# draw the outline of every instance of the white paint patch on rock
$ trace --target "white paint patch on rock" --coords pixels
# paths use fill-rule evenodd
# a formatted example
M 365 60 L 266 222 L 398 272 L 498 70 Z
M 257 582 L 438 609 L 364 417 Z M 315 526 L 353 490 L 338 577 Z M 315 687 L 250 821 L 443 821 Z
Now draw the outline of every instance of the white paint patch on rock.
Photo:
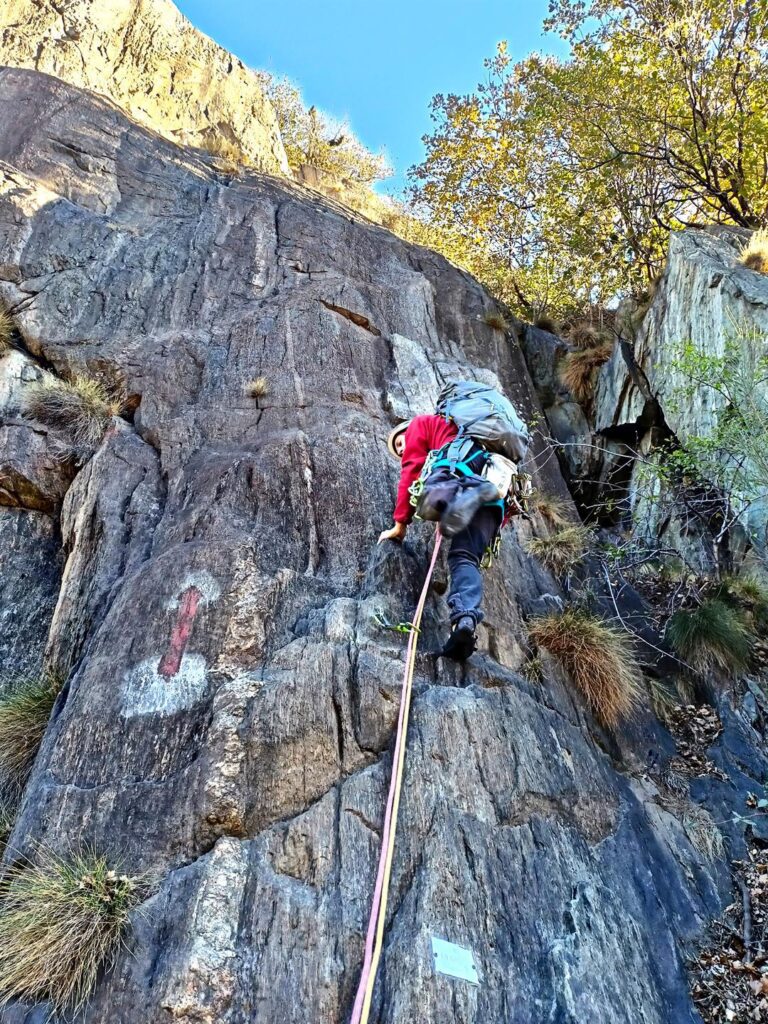
M 197 654 L 187 654 L 183 656 L 178 672 L 169 678 L 159 675 L 158 668 L 161 658 L 159 654 L 138 664 L 128 674 L 121 685 L 121 715 L 124 719 L 153 714 L 164 716 L 172 715 L 193 706 L 202 700 L 207 690 L 207 668 L 204 656 Z
M 178 609 L 180 604 L 180 596 L 193 587 L 200 591 L 202 598 L 202 603 L 207 604 L 215 602 L 221 595 L 220 587 L 211 575 L 206 570 L 192 571 L 178 584 L 175 595 L 166 603 L 166 608 L 173 610 Z

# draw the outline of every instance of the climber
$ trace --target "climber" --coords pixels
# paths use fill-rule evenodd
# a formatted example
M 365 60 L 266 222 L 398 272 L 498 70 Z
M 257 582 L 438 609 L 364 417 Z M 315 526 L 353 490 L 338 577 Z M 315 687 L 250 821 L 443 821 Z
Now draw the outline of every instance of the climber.
M 448 382 L 439 395 L 436 414 L 418 416 L 395 427 L 388 437 L 388 449 L 402 464 L 393 527 L 380 533 L 379 544 L 387 540 L 402 542 L 413 516 L 440 522 L 440 533 L 452 539 L 448 557 L 450 584 L 448 596 L 451 630 L 442 655 L 461 662 L 469 658 L 477 646 L 476 627 L 483 617 L 481 607 L 483 588 L 481 569 L 487 554 L 494 552 L 507 511 L 507 499 L 513 489 L 517 463 L 524 456 L 528 441 L 527 428 L 506 398 L 486 386 L 472 382 Z

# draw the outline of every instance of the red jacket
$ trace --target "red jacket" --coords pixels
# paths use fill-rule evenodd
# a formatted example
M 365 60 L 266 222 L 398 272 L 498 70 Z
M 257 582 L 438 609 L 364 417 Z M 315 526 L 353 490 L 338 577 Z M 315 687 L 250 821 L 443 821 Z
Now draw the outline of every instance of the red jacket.
M 455 437 L 458 432 L 456 425 L 437 414 L 417 416 L 412 420 L 405 433 L 405 449 L 402 457 L 401 472 L 397 500 L 394 513 L 394 521 L 406 524 L 410 523 L 415 510 L 410 503 L 409 487 L 419 476 L 429 451 L 439 449 Z

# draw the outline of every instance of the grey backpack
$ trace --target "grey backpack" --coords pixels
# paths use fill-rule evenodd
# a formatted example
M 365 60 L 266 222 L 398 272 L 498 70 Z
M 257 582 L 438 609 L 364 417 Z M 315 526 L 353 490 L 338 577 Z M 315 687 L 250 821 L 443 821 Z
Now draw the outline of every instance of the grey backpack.
M 459 435 L 470 437 L 483 446 L 486 450 L 500 454 L 518 463 L 524 458 L 529 442 L 529 434 L 527 426 L 517 413 L 511 402 L 494 389 L 478 382 L 466 381 L 448 381 L 441 390 L 437 402 L 437 413 L 454 422 L 459 429 Z

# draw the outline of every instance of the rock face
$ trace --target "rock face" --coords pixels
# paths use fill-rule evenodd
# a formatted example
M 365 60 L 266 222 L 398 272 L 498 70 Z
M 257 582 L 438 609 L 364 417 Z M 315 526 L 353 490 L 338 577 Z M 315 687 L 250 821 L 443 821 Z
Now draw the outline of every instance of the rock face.
M 676 365 L 682 343 L 691 342 L 699 351 L 712 356 L 722 356 L 727 339 L 738 340 L 745 352 L 754 346 L 754 336 L 764 337 L 768 329 L 768 278 L 741 265 L 738 255 L 746 233 L 733 229 L 713 229 L 672 233 L 667 266 L 656 288 L 653 300 L 637 332 L 632 351 L 634 362 L 663 411 L 670 428 L 683 441 L 693 435 L 707 433 L 724 401 L 711 389 L 696 391 L 688 402 L 675 402 L 675 396 L 685 381 Z M 646 398 L 636 376 L 634 380 L 619 348 L 601 373 L 596 406 L 595 427 L 601 429 L 634 422 L 641 416 Z
M 256 75 L 232 55 L 194 28 L 169 0 L 57 0 L 5 0 L 0 7 L 0 64 L 35 69 L 111 98 L 136 120 L 173 141 L 238 159 L 274 175 L 290 173 L 274 111 Z M 80 153 L 81 163 L 97 158 L 87 148 Z
M 704 357 L 720 359 L 729 345 L 735 360 L 752 380 L 764 376 L 757 364 L 764 356 L 764 340 L 768 327 L 768 278 L 743 266 L 738 258 L 748 232 L 717 227 L 705 230 L 676 233 L 671 236 L 668 264 L 656 287 L 652 302 L 637 328 L 632 343 L 617 346 L 610 361 L 601 370 L 596 393 L 594 427 L 602 439 L 633 435 L 633 450 L 648 452 L 660 425 L 683 444 L 695 437 L 710 435 L 719 416 L 724 412 L 729 401 L 713 387 L 705 386 L 684 392 L 688 381 L 678 365 L 683 345 L 689 344 Z M 678 547 L 683 547 L 693 563 L 707 564 L 706 546 L 679 535 L 679 522 L 654 522 L 654 530 Z M 747 520 L 754 543 L 764 543 L 768 516 L 768 502 L 751 494 Z M 628 486 L 634 501 L 646 499 L 633 497 L 644 489 L 638 483 L 639 468 L 634 469 Z M 763 385 L 762 403 L 768 400 L 768 394 Z M 735 492 L 734 505 L 745 497 Z
M 439 384 L 454 373 L 498 382 L 528 417 L 541 411 L 516 342 L 482 322 L 490 300 L 477 283 L 444 260 L 281 182 L 253 174 L 232 181 L 198 152 L 178 149 L 125 117 L 112 104 L 37 72 L 0 70 L 0 109 L 17 112 L 0 127 L 0 296 L 17 318 L 28 360 L 58 371 L 119 369 L 138 403 L 131 422 L 118 421 L 64 493 L 28 468 L 0 493 L 13 587 L 3 591 L 3 642 L 45 654 L 46 665 L 67 676 L 26 791 L 5 861 L 47 844 L 60 852 L 85 843 L 152 879 L 154 893 L 135 916 L 130 947 L 96 989 L 83 1018 L 90 1024 L 345 1022 L 359 973 L 379 843 L 404 654 L 399 636 L 380 630 L 371 617 L 409 618 L 426 569 L 430 530 L 418 525 L 402 548 L 374 544 L 392 509 L 397 475 L 383 440 L 398 415 L 429 409 Z M 688 997 L 685 954 L 730 896 L 727 862 L 705 860 L 659 797 L 659 778 L 676 748 L 648 708 L 614 736 L 599 728 L 556 665 L 544 658 L 541 683 L 521 674 L 529 654 L 525 620 L 560 595 L 559 585 L 524 552 L 524 541 L 543 524 L 517 521 L 489 575 L 480 650 L 465 669 L 434 657 L 446 630 L 445 599 L 431 593 L 424 621 L 384 956 L 370 1020 L 378 1022 L 681 1024 L 697 1019 Z M 737 857 L 745 841 L 735 815 L 768 772 L 749 718 L 722 698 L 723 735 L 708 753 L 721 772 L 696 779 L 691 794 L 712 811 Z M 431 935 L 472 948 L 480 971 L 477 987 L 433 973 Z M 537 441 L 529 467 L 543 490 L 567 497 L 558 465 Z M 1 1014 L 6 1023 L 42 1021 L 47 1007 L 10 1005 Z M 264 376 L 270 392 L 256 402 L 245 394 L 248 380 Z M 22 573 L 35 581 L 17 615 Z M 9 442 L 0 463 L 15 466 L 18 447 Z

